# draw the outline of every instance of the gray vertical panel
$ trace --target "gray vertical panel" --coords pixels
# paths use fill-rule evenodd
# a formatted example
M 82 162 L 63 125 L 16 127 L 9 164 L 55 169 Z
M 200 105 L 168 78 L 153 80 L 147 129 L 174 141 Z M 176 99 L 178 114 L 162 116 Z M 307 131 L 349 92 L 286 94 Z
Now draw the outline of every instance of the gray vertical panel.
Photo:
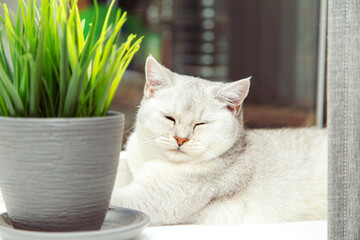
M 360 202 L 359 198 L 360 188 L 360 71 L 360 0 L 329 0 L 328 19 L 328 115 L 329 141 L 329 234 L 329 239 L 343 239 L 360 240 Z

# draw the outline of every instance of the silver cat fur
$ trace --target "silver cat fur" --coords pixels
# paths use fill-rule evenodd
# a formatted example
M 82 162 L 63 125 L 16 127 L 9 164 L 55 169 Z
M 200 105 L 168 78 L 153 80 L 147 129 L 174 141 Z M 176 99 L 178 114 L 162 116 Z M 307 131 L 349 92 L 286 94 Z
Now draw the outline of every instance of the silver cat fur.
M 265 130 L 267 129 L 247 130 L 244 126 L 242 111 L 242 104 L 249 90 L 250 78 L 228 83 L 215 82 L 174 73 L 157 62 L 153 57 L 149 56 L 146 62 L 146 81 L 143 98 L 138 111 L 134 130 L 126 145 L 127 159 L 121 163 L 123 168 L 128 170 L 129 180 L 123 177 L 114 190 L 111 204 L 137 209 L 150 215 L 152 225 L 183 224 L 244 224 L 315 220 L 326 219 L 327 207 L 327 129 L 307 128 Z

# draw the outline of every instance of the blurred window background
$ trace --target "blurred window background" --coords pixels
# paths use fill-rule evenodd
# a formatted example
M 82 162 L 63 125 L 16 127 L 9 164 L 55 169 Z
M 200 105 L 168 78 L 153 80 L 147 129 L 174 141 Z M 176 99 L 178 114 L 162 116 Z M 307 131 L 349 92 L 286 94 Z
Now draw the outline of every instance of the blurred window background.
M 209 80 L 232 81 L 252 76 L 250 92 L 244 104 L 245 121 L 248 127 L 267 127 L 265 128 L 311 126 L 316 124 L 316 111 L 318 111 L 318 126 L 324 124 L 324 96 L 319 96 L 319 89 L 323 94 L 325 85 L 319 80 L 319 70 L 325 72 L 317 63 L 325 63 L 325 56 L 319 56 L 319 43 L 321 39 L 321 13 L 323 0 L 156 0 L 115 0 L 115 8 L 120 8 L 128 13 L 128 20 L 123 28 L 124 37 L 131 33 L 145 36 L 141 49 L 136 55 L 121 83 L 111 108 L 126 113 L 126 129 L 130 129 L 135 118 L 136 108 L 142 97 L 144 82 L 144 66 L 146 57 L 151 53 L 159 62 L 177 73 L 198 76 Z M 91 22 L 93 11 L 93 0 L 78 0 L 81 16 L 87 23 Z M 104 19 L 110 0 L 99 0 L 101 19 Z M 16 9 L 16 0 L 0 0 L 9 4 L 11 9 Z

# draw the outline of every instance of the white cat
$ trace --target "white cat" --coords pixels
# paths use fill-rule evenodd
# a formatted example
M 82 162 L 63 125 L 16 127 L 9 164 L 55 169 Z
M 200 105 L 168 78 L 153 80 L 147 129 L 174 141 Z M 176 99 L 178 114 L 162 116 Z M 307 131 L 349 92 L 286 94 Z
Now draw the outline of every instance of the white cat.
M 131 183 L 125 187 L 115 187 L 111 204 L 137 209 L 150 215 L 152 225 L 177 224 L 227 224 L 260 223 L 326 219 L 327 205 L 327 134 L 325 129 L 308 128 L 267 130 L 246 130 L 243 125 L 242 102 L 249 92 L 250 78 L 230 83 L 213 82 L 193 77 L 176 74 L 159 64 L 153 57 L 149 56 L 146 62 L 146 82 L 143 99 L 138 112 L 135 129 L 131 135 L 127 144 L 127 165 L 132 176 Z

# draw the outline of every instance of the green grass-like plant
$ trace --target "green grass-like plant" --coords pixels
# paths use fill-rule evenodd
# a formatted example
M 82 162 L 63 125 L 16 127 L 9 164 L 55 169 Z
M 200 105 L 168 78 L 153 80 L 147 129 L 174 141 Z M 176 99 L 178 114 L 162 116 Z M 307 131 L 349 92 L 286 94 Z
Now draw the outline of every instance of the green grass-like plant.
M 3 14 L 0 18 L 3 26 L 0 30 L 0 115 L 15 117 L 78 117 L 101 116 L 107 115 L 108 110 L 120 81 L 135 53 L 139 50 L 142 37 L 136 40 L 136 35 L 130 34 L 124 43 L 118 44 L 120 31 L 126 20 L 126 12 L 122 13 L 118 9 L 115 24 L 107 24 L 114 1 L 111 3 L 99 38 L 95 40 L 95 29 L 98 22 L 98 4 L 94 1 L 95 12 L 88 35 L 84 38 L 83 31 L 85 23 L 80 18 L 76 0 L 42 0 L 41 5 L 37 6 L 37 0 L 19 0 L 17 14 L 8 11 L 6 4 L 2 4 Z M 9 53 L 10 58 L 6 56 L 2 35 L 7 38 Z

